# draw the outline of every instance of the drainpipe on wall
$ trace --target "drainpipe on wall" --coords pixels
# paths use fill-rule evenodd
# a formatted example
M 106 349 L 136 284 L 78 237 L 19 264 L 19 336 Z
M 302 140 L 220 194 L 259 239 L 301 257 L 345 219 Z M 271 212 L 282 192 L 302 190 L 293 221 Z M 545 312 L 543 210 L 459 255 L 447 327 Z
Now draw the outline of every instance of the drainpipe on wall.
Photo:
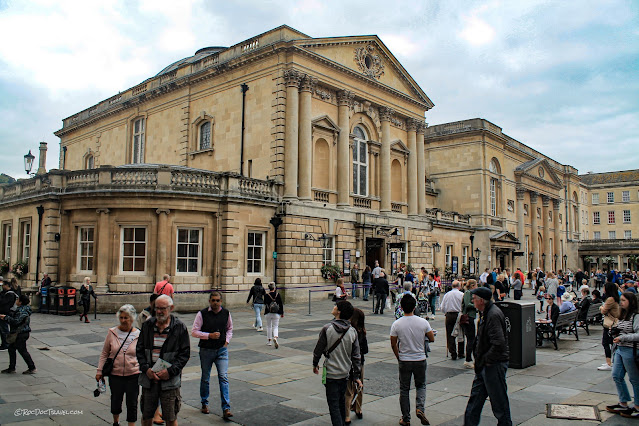
M 38 286 L 39 276 L 39 270 L 41 255 L 41 227 L 44 210 L 44 207 L 41 205 L 37 207 L 38 219 L 38 233 L 37 252 L 36 269 L 35 273 L 36 277 L 36 287 Z M 58 279 L 59 282 L 59 276 Z
M 66 159 L 67 147 L 65 146 L 63 147 L 62 148 L 63 155 L 62 162 L 62 170 L 65 170 L 66 164 Z
M 275 233 L 274 238 L 274 252 L 277 253 L 278 247 L 278 228 L 283 222 L 279 214 L 277 214 L 270 219 L 270 223 L 274 226 Z M 273 280 L 277 285 L 277 256 L 272 260 L 274 260 L 274 269 Z
M 245 118 L 245 105 L 246 93 L 249 89 L 247 84 L 243 83 L 241 86 L 242 96 L 242 111 L 241 134 L 241 146 L 240 161 L 241 159 L 240 175 L 244 177 L 244 172 L 243 168 L 244 162 L 244 152 Z

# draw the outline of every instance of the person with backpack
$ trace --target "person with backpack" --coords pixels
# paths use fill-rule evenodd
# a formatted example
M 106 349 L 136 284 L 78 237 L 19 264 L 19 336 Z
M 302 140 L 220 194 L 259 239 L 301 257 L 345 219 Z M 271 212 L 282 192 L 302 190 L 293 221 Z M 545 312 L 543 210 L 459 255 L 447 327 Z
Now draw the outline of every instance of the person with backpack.
M 253 286 L 250 290 L 246 303 L 250 303 L 251 299 L 253 299 L 253 307 L 255 314 L 255 321 L 253 327 L 259 332 L 263 331 L 263 326 L 261 317 L 261 313 L 264 309 L 264 299 L 266 292 L 263 287 L 262 282 L 260 278 L 256 278 Z
M 17 360 L 16 351 L 20 353 L 28 368 L 23 374 L 35 374 L 37 370 L 32 358 L 27 349 L 26 344 L 30 334 L 30 317 L 32 312 L 29 304 L 31 299 L 26 295 L 21 295 L 17 301 L 17 307 L 10 315 L 0 314 L 0 320 L 5 321 L 11 326 L 12 341 L 8 346 L 10 363 L 9 368 L 1 371 L 3 374 L 12 374 L 16 372 L 16 362 Z
M 16 303 L 18 297 L 16 293 L 11 290 L 11 286 L 9 282 L 5 282 L 0 275 L 0 283 L 2 287 L 2 291 L 0 293 L 0 315 L 10 315 L 10 314 Z M 4 319 L 0 319 L 0 330 L 1 342 L 0 350 L 5 350 L 9 348 L 8 338 L 9 330 L 9 323 Z
M 167 295 L 173 299 L 174 291 L 173 285 L 170 282 L 170 275 L 164 273 L 163 277 L 163 281 L 157 282 L 154 288 L 154 293 L 160 295 L 164 294 Z
M 274 345 L 275 349 L 279 349 L 278 336 L 278 330 L 280 318 L 284 316 L 283 302 L 280 294 L 276 290 L 274 281 L 268 284 L 269 291 L 264 297 L 266 308 L 266 314 L 265 316 L 267 328 L 267 345 L 269 346 Z

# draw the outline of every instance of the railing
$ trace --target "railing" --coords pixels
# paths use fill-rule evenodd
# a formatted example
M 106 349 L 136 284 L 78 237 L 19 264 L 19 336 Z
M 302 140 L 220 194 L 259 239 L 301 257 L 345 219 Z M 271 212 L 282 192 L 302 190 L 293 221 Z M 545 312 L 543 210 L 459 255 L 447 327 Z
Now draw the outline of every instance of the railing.
M 160 84 L 164 84 L 165 82 L 170 81 L 176 78 L 177 74 L 177 68 L 176 70 L 166 73 L 160 76 Z
M 491 226 L 502 227 L 503 227 L 503 220 L 499 219 L 491 219 Z
M 437 209 L 426 209 L 426 214 L 425 214 L 428 219 L 435 220 L 437 219 Z
M 84 170 L 86 171 L 72 172 L 67 176 L 67 187 L 86 186 L 97 185 L 99 177 L 98 173 L 94 170 Z
M 391 207 L 393 212 L 400 213 L 402 213 L 402 204 L 398 203 L 391 203 Z
M 204 190 L 209 193 L 212 190 L 219 191 L 221 187 L 220 179 L 219 175 L 212 173 L 193 173 L 185 171 L 172 171 L 171 176 L 171 186 L 182 189 Z
M 359 208 L 371 209 L 371 200 L 367 198 L 357 197 L 353 197 L 353 206 Z
M 314 201 L 326 203 L 330 202 L 329 201 L 329 193 L 324 191 L 314 190 Z
M 469 224 L 470 224 L 470 215 L 459 215 L 458 218 L 458 223 Z
M 271 194 L 271 186 L 269 182 L 261 181 L 256 179 L 244 178 L 239 178 L 239 188 L 241 194 L 250 196 L 255 197 L 269 197 Z
M 441 214 L 441 220 L 445 221 L 454 222 L 455 214 L 456 213 L 446 211 L 442 211 Z
M 132 171 L 116 171 L 112 174 L 112 178 L 111 180 L 114 185 L 139 186 L 157 185 L 157 171 L 134 170 Z
M 132 96 L 134 96 L 141 93 L 146 91 L 147 89 L 147 84 L 145 83 L 139 85 L 134 87 L 132 90 Z

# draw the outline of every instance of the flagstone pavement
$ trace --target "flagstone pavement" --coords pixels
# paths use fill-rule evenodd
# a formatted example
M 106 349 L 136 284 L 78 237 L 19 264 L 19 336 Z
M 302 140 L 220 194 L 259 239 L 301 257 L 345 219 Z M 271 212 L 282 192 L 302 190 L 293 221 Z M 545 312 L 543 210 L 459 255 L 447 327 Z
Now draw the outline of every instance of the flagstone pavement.
M 235 332 L 229 348 L 230 366 L 229 371 L 233 422 L 245 425 L 330 425 L 321 377 L 312 373 L 311 356 L 320 328 L 331 319 L 332 302 L 327 300 L 313 303 L 311 316 L 307 304 L 286 305 L 286 316 L 280 322 L 280 349 L 266 345 L 265 332 L 256 332 L 251 326 L 255 315 L 249 307 L 231 309 Z M 58 316 L 34 314 L 31 322 L 33 331 L 27 345 L 39 371 L 33 375 L 0 375 L 0 424 L 43 425 L 99 425 L 112 424 L 109 406 L 109 391 L 95 399 L 92 392 L 96 387 L 95 370 L 107 328 L 117 324 L 115 315 L 100 315 L 89 324 L 80 323 L 77 316 Z M 580 341 L 573 336 L 561 338 L 558 352 L 548 342 L 536 351 L 537 365 L 524 369 L 509 369 L 507 382 L 512 416 L 514 424 L 537 425 L 597 424 L 592 422 L 546 418 L 546 403 L 561 403 L 597 405 L 605 424 L 631 424 L 631 420 L 608 414 L 603 407 L 617 401 L 615 387 L 609 372 L 595 369 L 604 361 L 601 343 L 601 327 L 594 326 L 589 337 L 580 329 Z M 356 298 L 353 303 L 366 313 L 367 333 L 370 351 L 366 357 L 364 391 L 363 420 L 352 417 L 353 425 L 397 425 L 400 416 L 397 363 L 391 351 L 388 336 L 393 317 L 389 310 L 383 315 L 371 315 L 371 303 Z M 426 415 L 432 424 L 461 425 L 474 373 L 464 368 L 461 360 L 454 361 L 446 357 L 443 316 L 439 313 L 431 323 L 440 333 L 428 358 Z M 199 385 L 200 371 L 197 340 L 191 338 L 191 357 L 183 372 L 182 391 L 183 404 L 179 416 L 179 424 L 223 424 L 216 377 L 211 377 L 211 415 L 200 414 Z M 482 424 L 493 426 L 496 422 L 488 401 L 483 409 Z M 178 313 L 179 318 L 191 327 L 195 314 Z M 0 368 L 8 366 L 8 352 L 0 353 Z M 27 368 L 18 355 L 18 373 Z M 530 290 L 526 290 L 524 298 L 533 301 Z M 410 393 L 414 411 L 414 391 Z

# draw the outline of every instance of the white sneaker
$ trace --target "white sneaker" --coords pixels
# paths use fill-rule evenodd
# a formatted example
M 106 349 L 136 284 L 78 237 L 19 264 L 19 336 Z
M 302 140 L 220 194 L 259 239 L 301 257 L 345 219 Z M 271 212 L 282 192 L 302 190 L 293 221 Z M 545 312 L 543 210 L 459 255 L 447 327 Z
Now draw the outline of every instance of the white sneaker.
M 470 369 L 474 369 L 474 362 L 470 361 L 465 361 L 463 364 L 465 368 Z
M 267 342 L 267 346 L 272 346 L 272 342 L 270 340 Z
M 601 366 L 597 367 L 598 370 L 603 371 L 608 371 L 612 370 L 612 366 L 610 366 L 607 364 L 602 364 Z
M 275 349 L 278 349 L 279 347 L 279 345 L 276 337 L 275 339 L 274 337 L 273 342 Z
M 258 329 L 257 327 L 257 332 L 262 332 L 263 331 L 263 327 L 259 327 Z

